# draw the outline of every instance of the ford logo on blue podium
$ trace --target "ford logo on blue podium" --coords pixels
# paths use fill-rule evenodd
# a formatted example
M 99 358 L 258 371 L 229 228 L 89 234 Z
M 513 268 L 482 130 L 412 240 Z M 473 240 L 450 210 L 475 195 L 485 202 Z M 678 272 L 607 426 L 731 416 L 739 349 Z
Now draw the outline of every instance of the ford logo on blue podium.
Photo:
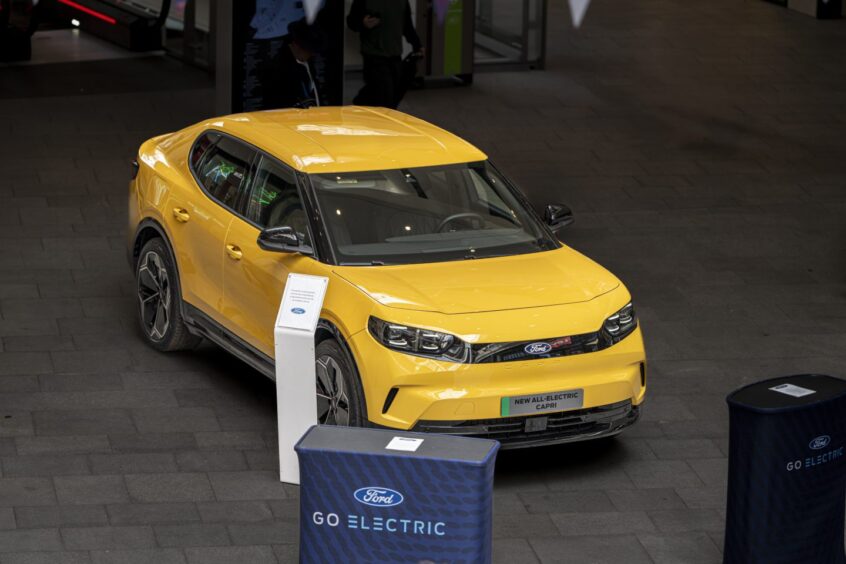
M 824 448 L 829 445 L 831 440 L 829 435 L 821 435 L 811 440 L 808 447 L 814 450 L 819 450 Z
M 359 489 L 354 492 L 354 496 L 356 500 L 363 504 L 375 507 L 392 507 L 401 504 L 404 499 L 403 495 L 396 491 L 388 488 L 376 487 L 365 487 Z
M 300 315 L 305 313 L 305 309 L 297 307 L 291 309 L 291 312 L 295 314 Z
M 524 351 L 528 354 L 535 355 L 539 355 L 547 353 L 551 351 L 552 347 L 549 343 L 541 342 L 537 342 L 529 344 L 524 347 Z

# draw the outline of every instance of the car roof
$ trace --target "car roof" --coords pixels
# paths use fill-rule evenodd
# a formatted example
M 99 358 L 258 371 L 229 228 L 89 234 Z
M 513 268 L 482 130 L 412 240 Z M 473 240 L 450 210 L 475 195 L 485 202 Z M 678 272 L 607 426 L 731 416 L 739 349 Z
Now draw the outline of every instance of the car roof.
M 486 155 L 474 146 L 454 135 L 429 123 L 404 113 L 390 109 L 353 106 L 337 107 L 318 107 L 306 109 L 283 109 L 237 114 L 214 119 L 201 124 L 200 128 L 221 130 L 256 146 L 300 171 L 308 173 L 333 173 L 420 167 L 481 161 L 487 159 Z

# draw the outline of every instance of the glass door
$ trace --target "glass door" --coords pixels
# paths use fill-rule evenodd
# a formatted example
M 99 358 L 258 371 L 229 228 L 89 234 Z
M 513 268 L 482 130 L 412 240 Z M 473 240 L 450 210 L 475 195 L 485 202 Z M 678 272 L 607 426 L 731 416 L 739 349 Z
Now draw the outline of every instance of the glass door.
M 213 65 L 211 25 L 212 4 L 214 0 L 173 0 L 165 26 L 165 47 L 169 54 L 178 58 L 187 63 L 209 69 Z
M 476 65 L 526 66 L 532 68 L 542 68 L 545 54 L 546 0 L 477 0 L 476 7 L 475 36 L 475 53 L 474 57 Z
M 168 2 L 164 0 L 115 0 L 116 4 L 130 5 L 156 16 L 169 4 L 167 17 L 164 23 L 164 47 L 169 54 L 190 64 L 210 69 L 212 62 L 211 35 L 211 17 L 213 0 L 172 0 Z

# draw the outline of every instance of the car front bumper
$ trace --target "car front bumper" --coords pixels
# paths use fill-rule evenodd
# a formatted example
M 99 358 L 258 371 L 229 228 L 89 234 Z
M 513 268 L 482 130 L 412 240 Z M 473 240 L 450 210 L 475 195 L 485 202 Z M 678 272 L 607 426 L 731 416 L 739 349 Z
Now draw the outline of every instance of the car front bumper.
M 502 448 L 520 448 L 589 440 L 612 436 L 636 422 L 640 414 L 640 406 L 633 406 L 629 400 L 617 403 L 584 409 L 540 415 L 461 421 L 419 421 L 412 430 L 420 432 L 461 435 L 500 441 Z
M 359 332 L 349 340 L 361 377 L 370 422 L 382 427 L 483 436 L 495 435 L 500 431 L 517 442 L 533 443 L 533 437 L 524 440 L 516 435 L 526 433 L 546 442 L 558 442 L 582 440 L 615 433 L 635 421 L 646 392 L 646 361 L 641 331 L 638 327 L 633 333 L 615 345 L 601 351 L 554 358 L 483 364 L 462 364 L 439 361 L 405 354 L 387 349 L 365 331 Z M 574 410 L 517 417 L 502 414 L 502 398 L 574 390 L 583 390 L 582 406 Z M 586 418 L 581 421 L 571 420 L 574 416 Z M 541 417 L 546 417 L 546 428 L 541 421 Z M 549 438 L 558 432 L 556 440 Z

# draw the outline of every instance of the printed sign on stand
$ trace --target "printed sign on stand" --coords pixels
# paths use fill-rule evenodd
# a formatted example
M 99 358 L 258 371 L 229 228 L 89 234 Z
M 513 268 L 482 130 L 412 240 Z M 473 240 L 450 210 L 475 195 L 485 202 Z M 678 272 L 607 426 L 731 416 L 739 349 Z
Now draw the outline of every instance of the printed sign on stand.
M 328 284 L 328 278 L 298 274 L 289 274 L 275 324 L 275 367 L 280 468 L 280 481 L 299 485 L 299 466 L 294 446 L 307 430 L 317 423 L 315 356 L 314 337 Z

